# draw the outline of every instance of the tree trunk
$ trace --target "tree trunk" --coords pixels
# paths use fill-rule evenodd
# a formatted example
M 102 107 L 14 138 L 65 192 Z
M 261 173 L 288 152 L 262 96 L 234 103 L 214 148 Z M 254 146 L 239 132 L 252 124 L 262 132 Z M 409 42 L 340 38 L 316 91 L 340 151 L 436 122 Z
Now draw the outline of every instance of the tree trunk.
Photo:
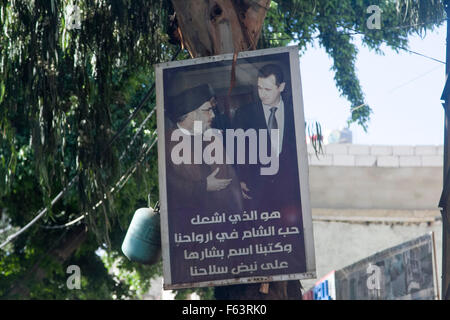
M 271 0 L 172 0 L 176 13 L 177 22 L 180 29 L 181 40 L 183 45 L 190 53 L 193 58 L 244 51 L 255 49 L 267 10 L 270 5 Z
M 172 0 L 176 13 L 178 28 L 178 36 L 182 44 L 189 52 L 193 58 L 252 50 L 255 50 L 265 17 L 270 4 L 271 0 Z M 215 292 L 216 299 L 225 300 L 276 300 L 301 299 L 301 286 L 300 281 L 282 281 L 263 284 L 247 284 L 216 287 Z

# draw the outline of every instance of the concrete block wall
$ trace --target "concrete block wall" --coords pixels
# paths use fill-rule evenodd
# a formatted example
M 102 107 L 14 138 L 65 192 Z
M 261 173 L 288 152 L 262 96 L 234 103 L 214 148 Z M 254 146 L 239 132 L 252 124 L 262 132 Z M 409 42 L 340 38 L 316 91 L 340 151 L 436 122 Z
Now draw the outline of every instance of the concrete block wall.
M 386 167 L 390 168 L 403 167 L 443 167 L 443 146 L 424 145 L 410 146 L 365 145 L 343 144 L 329 144 L 323 146 L 323 153 L 316 155 L 312 146 L 309 143 L 307 147 L 308 152 L 309 166 L 343 166 L 366 167 Z
M 308 145 L 310 195 L 313 223 L 317 279 L 301 280 L 306 290 L 312 287 L 316 281 L 331 271 L 340 269 L 377 252 L 415 238 L 431 231 L 435 233 L 436 244 L 437 274 L 441 274 L 442 258 L 442 226 L 438 204 L 442 190 L 443 147 L 423 145 L 417 146 L 395 146 L 377 145 L 332 144 L 323 146 L 324 153 L 316 156 L 312 146 Z M 393 223 L 396 218 L 404 222 Z M 422 214 L 431 220 L 420 218 Z

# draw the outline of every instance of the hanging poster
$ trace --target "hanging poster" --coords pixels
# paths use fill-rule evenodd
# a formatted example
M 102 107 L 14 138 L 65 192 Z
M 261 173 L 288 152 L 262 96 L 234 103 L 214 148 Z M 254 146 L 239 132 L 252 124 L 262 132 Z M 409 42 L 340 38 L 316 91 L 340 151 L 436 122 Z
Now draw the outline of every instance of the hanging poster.
M 232 54 L 159 64 L 156 68 L 157 91 L 159 174 L 164 283 L 166 289 L 315 278 L 315 264 L 313 234 L 309 197 L 308 164 L 298 51 L 297 46 L 238 53 L 236 60 Z

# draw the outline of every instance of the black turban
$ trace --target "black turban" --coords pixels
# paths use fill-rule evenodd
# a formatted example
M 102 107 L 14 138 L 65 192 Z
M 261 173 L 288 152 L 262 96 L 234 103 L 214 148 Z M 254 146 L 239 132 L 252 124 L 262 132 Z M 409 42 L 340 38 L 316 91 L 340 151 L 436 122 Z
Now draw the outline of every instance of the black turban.
M 174 96 L 169 96 L 166 105 L 166 112 L 169 117 L 173 122 L 177 122 L 180 117 L 188 113 L 197 109 L 204 103 L 212 99 L 215 95 L 213 88 L 208 84 L 204 84 L 183 91 L 179 94 Z

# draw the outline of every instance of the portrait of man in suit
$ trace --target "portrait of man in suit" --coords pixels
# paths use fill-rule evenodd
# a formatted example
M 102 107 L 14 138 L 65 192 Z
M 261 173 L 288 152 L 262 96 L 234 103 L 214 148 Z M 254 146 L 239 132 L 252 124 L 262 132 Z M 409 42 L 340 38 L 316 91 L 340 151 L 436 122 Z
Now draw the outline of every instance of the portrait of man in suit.
M 269 145 L 267 149 L 278 154 L 278 173 L 271 175 L 261 175 L 262 164 L 246 164 L 237 166 L 242 192 L 246 204 L 246 208 L 251 209 L 288 211 L 301 209 L 300 192 L 297 157 L 292 96 L 282 69 L 278 64 L 270 63 L 264 65 L 259 69 L 256 81 L 258 100 L 254 103 L 242 106 L 238 109 L 233 121 L 235 128 L 260 130 L 264 129 L 268 136 L 267 142 Z M 278 130 L 278 141 L 269 138 L 272 130 Z M 257 153 L 259 153 L 261 134 L 258 134 Z M 247 154 L 253 150 L 251 146 L 247 146 Z

